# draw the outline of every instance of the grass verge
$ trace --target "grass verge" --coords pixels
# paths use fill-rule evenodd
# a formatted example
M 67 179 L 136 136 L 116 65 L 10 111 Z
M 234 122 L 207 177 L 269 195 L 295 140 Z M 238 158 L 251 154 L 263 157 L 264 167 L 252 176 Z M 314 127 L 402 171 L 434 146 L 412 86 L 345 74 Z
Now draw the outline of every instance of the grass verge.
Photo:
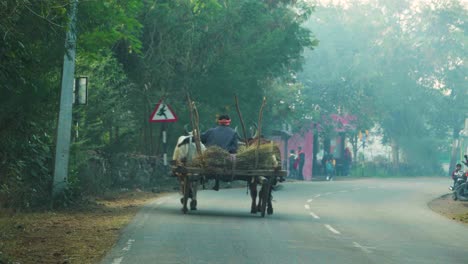
M 62 263 L 97 263 L 114 244 L 117 240 L 121 229 L 127 225 L 143 205 L 152 199 L 156 198 L 159 194 L 139 191 L 130 191 L 126 192 L 108 194 L 101 198 L 95 200 L 91 205 L 84 208 L 55 212 L 48 212 L 8 214 L 4 213 L 0 215 L 0 264 L 7 263 Z

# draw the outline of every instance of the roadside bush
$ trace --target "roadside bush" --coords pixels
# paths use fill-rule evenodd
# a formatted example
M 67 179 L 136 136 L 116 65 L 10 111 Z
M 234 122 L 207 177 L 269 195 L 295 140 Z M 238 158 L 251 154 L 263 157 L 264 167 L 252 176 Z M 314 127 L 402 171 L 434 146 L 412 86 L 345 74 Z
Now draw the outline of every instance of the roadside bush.
M 32 135 L 27 142 L 17 140 L 6 142 L 2 142 L 4 146 L 9 146 L 1 153 L 2 159 L 2 163 L 0 169 L 1 178 L 0 179 L 0 204 L 4 207 L 20 209 L 44 207 L 49 204 L 52 179 L 51 170 L 52 172 L 52 164 L 51 139 L 49 135 L 44 134 L 42 135 Z

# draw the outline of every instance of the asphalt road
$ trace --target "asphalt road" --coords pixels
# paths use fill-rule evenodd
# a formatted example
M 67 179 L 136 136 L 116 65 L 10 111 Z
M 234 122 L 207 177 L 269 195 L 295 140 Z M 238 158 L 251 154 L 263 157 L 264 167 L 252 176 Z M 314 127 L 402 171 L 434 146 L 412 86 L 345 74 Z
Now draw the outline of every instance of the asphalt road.
M 126 263 L 201 263 L 354 263 L 358 264 L 369 263 L 425 263 L 468 263 L 468 226 L 458 223 L 432 212 L 427 205 L 429 201 L 448 192 L 449 178 L 420 178 L 415 179 L 393 179 L 339 180 L 331 182 L 303 182 L 285 183 L 281 190 L 274 192 L 274 215 L 264 217 L 250 214 L 250 197 L 246 193 L 246 189 L 223 189 L 218 192 L 207 190 L 199 193 L 199 209 L 183 216 L 178 194 L 169 195 L 156 200 L 143 209 L 123 233 L 120 240 L 102 262 L 115 264 Z

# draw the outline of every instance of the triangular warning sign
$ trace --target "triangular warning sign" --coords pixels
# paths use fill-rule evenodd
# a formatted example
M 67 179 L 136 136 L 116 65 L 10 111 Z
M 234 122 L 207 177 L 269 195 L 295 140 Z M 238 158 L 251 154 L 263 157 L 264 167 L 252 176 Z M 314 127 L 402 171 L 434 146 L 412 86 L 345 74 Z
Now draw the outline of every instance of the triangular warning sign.
M 170 107 L 170 106 L 164 103 L 163 101 L 159 101 L 151 115 L 149 122 L 174 122 L 178 120 L 178 119 L 174 112 Z

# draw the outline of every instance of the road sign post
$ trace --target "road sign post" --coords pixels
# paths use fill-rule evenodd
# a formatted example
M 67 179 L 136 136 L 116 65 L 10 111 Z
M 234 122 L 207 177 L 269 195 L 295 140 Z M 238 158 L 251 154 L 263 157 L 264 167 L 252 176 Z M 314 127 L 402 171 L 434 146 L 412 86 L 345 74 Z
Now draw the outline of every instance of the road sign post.
M 170 107 L 170 106 L 164 103 L 163 100 L 160 100 L 153 111 L 150 118 L 149 122 L 155 123 L 159 122 L 163 123 L 162 139 L 163 145 L 163 160 L 164 166 L 168 166 L 167 157 L 167 142 L 166 123 L 169 122 L 176 122 L 178 119 L 174 112 Z

